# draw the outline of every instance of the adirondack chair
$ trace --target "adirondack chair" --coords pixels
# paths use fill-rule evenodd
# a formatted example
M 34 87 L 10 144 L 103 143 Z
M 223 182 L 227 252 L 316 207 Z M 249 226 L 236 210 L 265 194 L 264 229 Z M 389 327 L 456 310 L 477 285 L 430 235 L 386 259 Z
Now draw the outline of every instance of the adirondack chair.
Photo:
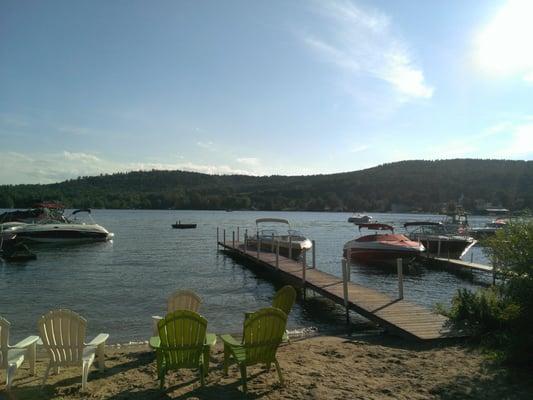
M 247 393 L 247 382 L 246 367 L 261 363 L 265 364 L 269 370 L 272 362 L 275 364 L 280 382 L 283 386 L 284 383 L 279 364 L 276 358 L 276 352 L 278 347 L 282 340 L 285 329 L 287 319 L 287 315 L 278 308 L 268 307 L 255 312 L 244 321 L 244 333 L 242 343 L 238 343 L 231 335 L 222 335 L 221 338 L 224 343 L 224 371 L 227 376 L 229 363 L 234 361 L 239 365 L 240 369 L 243 387 L 243 391 Z
M 190 290 L 178 290 L 169 297 L 167 301 L 167 313 L 171 313 L 178 310 L 188 310 L 193 312 L 198 313 L 202 300 L 197 294 Z M 161 316 L 152 316 L 153 333 L 156 337 L 158 334 L 158 322 L 164 318 Z
M 272 303 L 272 307 L 280 309 L 288 316 L 291 310 L 296 298 L 296 291 L 292 285 L 286 285 L 276 292 Z
M 72 311 L 64 309 L 57 309 L 49 312 L 41 317 L 38 323 L 42 343 L 50 358 L 49 364 L 44 376 L 42 384 L 44 385 L 48 377 L 51 368 L 54 367 L 56 373 L 59 373 L 59 367 L 65 367 L 78 366 L 82 367 L 82 391 L 86 391 L 88 372 L 97 355 L 98 361 L 99 371 L 103 373 L 105 366 L 105 343 L 110 335 L 101 333 L 88 343 L 85 343 L 87 321 L 83 317 Z
M 286 285 L 276 292 L 273 299 L 272 303 L 272 307 L 277 308 L 281 310 L 288 316 L 291 310 L 296 298 L 296 291 L 292 285 Z M 283 337 L 283 342 L 290 342 L 290 340 L 287 331 L 285 331 Z M 254 313 L 248 312 L 244 314 L 246 319 Z
M 13 346 L 9 345 L 10 322 L 0 316 L 0 369 L 6 369 L 6 386 L 8 391 L 10 389 L 17 369 L 19 368 L 27 356 L 30 366 L 30 374 L 34 375 L 35 371 L 36 345 L 39 338 L 38 336 L 30 336 L 24 339 Z
M 164 387 L 165 377 L 168 371 L 184 368 L 198 368 L 200 372 L 200 377 L 202 386 L 204 385 L 206 376 L 208 372 L 210 349 L 216 342 L 216 335 L 206 333 L 207 324 L 207 320 L 195 312 L 187 310 L 178 310 L 168 314 L 158 322 L 158 330 L 159 336 L 150 338 L 149 345 L 156 350 L 156 355 L 158 374 L 161 389 Z

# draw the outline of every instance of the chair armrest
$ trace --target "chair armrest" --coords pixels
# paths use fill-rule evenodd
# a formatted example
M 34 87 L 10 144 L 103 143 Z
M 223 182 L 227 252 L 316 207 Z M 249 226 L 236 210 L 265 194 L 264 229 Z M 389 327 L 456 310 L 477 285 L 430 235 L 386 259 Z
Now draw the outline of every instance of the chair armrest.
M 109 337 L 109 334 L 100 333 L 99 335 L 98 335 L 90 342 L 85 345 L 90 346 L 97 346 L 102 344 L 106 342 L 106 341 Z
M 205 344 L 211 347 L 215 345 L 217 341 L 216 334 L 210 333 L 206 333 Z
M 150 338 L 149 342 L 149 346 L 152 348 L 156 349 L 160 347 L 161 343 L 160 337 L 158 336 L 154 336 Z
M 241 346 L 241 343 L 237 342 L 231 335 L 221 335 L 220 337 L 222 341 L 223 341 L 225 345 L 234 346 Z
M 11 347 L 22 349 L 20 348 L 25 348 L 33 344 L 36 344 L 39 340 L 40 338 L 37 336 L 29 336 L 17 343 L 13 346 Z

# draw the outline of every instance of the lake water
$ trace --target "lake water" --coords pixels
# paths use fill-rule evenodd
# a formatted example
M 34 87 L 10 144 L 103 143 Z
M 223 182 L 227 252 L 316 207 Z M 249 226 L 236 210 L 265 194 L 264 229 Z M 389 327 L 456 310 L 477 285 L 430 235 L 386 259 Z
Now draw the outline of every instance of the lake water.
M 227 228 L 227 240 L 238 225 L 242 234 L 247 227 L 250 233 L 255 231 L 255 219 L 261 217 L 286 217 L 294 227 L 316 241 L 317 266 L 322 270 L 341 276 L 342 244 L 359 234 L 354 225 L 346 222 L 350 214 L 346 213 L 215 211 L 185 211 L 93 210 L 94 220 L 116 234 L 113 242 L 62 246 L 34 246 L 38 259 L 24 263 L 0 263 L 0 315 L 12 322 L 13 341 L 37 332 L 36 320 L 50 309 L 63 307 L 76 311 L 88 319 L 88 336 L 101 332 L 111 333 L 111 343 L 147 340 L 151 332 L 151 316 L 164 314 L 167 296 L 177 289 L 191 288 L 203 298 L 201 312 L 209 321 L 209 331 L 219 333 L 238 332 L 242 329 L 243 313 L 270 305 L 276 287 L 221 253 L 216 249 L 216 227 Z M 406 272 L 404 284 L 405 299 L 430 307 L 439 302 L 447 304 L 458 288 L 475 288 L 491 280 L 480 273 L 458 274 L 419 267 Z M 343 310 L 316 296 L 306 302 L 298 301 L 289 317 L 289 329 L 314 326 L 320 329 L 343 328 Z M 397 279 L 394 271 L 352 265 L 351 280 L 395 296 L 397 292 Z M 372 213 L 374 219 L 399 226 L 406 220 L 440 219 L 439 216 Z M 192 230 L 174 230 L 170 225 L 179 219 L 184 223 L 197 223 L 199 228 Z M 473 248 L 474 261 L 486 262 L 480 248 Z M 482 225 L 487 218 L 470 218 L 474 225 Z

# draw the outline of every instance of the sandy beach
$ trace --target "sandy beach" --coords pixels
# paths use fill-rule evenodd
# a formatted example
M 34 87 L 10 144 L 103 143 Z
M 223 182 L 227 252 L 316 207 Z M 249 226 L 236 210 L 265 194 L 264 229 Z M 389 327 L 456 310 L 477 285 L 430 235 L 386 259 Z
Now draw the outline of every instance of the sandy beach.
M 278 357 L 286 383 L 285 387 L 280 386 L 274 368 L 268 372 L 260 366 L 249 367 L 249 398 L 262 399 L 530 399 L 533 392 L 533 384 L 527 372 L 511 370 L 495 364 L 478 350 L 461 343 L 420 344 L 382 335 L 366 336 L 318 336 L 294 341 L 279 348 Z M 234 365 L 226 378 L 222 371 L 223 353 L 220 340 L 212 353 L 209 373 L 205 387 L 201 387 L 197 373 L 191 370 L 182 370 L 177 373 L 168 373 L 165 390 L 159 390 L 154 355 L 146 344 L 107 347 L 106 372 L 100 374 L 94 367 L 89 376 L 88 393 L 80 393 L 80 372 L 78 368 L 62 369 L 60 375 L 51 375 L 44 389 L 40 390 L 40 381 L 46 366 L 46 359 L 38 357 L 36 377 L 30 377 L 27 364 L 18 370 L 14 386 L 9 394 L 2 388 L 0 395 L 1 400 L 90 399 L 222 399 L 243 398 L 238 369 Z

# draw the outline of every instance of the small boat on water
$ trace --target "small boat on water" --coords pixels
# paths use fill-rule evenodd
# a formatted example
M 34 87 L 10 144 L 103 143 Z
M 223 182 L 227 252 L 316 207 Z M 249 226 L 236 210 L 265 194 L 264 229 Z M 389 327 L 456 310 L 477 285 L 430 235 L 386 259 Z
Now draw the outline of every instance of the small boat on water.
M 288 220 L 279 218 L 260 218 L 256 220 L 256 235 L 247 238 L 247 249 L 257 249 L 259 242 L 261 251 L 275 252 L 276 247 L 279 242 L 279 253 L 283 256 L 298 260 L 302 254 L 312 248 L 312 241 L 299 232 L 290 228 L 290 224 Z M 281 231 L 280 224 L 287 228 L 286 233 Z
M 372 217 L 365 214 L 357 213 L 358 214 L 353 214 L 352 216 L 348 218 L 348 222 L 355 223 L 353 224 L 358 224 L 369 223 L 372 219 Z
M 411 240 L 420 242 L 425 246 L 427 255 L 457 259 L 461 258 L 470 248 L 476 244 L 476 240 L 465 234 L 451 233 L 443 223 L 431 221 L 416 221 L 404 223 L 404 227 L 409 231 L 408 236 Z M 413 231 L 408 229 L 414 227 Z
M 363 228 L 376 231 L 374 234 L 362 236 L 345 243 L 343 249 L 343 254 L 345 258 L 349 258 L 365 264 L 388 264 L 395 263 L 397 258 L 408 259 L 412 259 L 424 251 L 424 246 L 420 243 L 411 240 L 403 234 L 394 234 L 394 228 L 390 225 L 378 223 L 359 224 L 359 231 Z M 392 233 L 377 233 L 377 231 L 390 231 Z
M 182 224 L 181 221 L 178 221 L 174 224 L 172 224 L 172 228 L 177 229 L 195 229 L 197 226 L 197 224 Z

